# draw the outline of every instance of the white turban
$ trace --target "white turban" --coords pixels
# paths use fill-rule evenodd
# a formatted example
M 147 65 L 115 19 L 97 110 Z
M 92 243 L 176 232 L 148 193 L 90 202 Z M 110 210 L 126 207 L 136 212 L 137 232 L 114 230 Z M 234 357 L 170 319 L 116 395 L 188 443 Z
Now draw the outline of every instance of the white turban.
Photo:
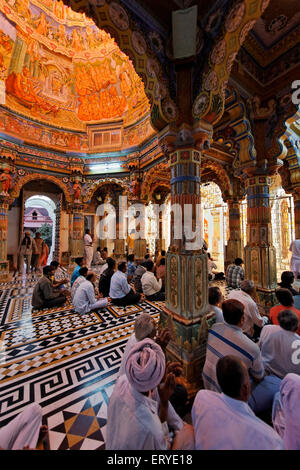
M 165 370 L 165 357 L 161 347 L 148 337 L 137 343 L 131 350 L 127 358 L 125 365 L 125 372 L 129 382 L 138 392 L 147 392 L 158 386 L 164 376 Z

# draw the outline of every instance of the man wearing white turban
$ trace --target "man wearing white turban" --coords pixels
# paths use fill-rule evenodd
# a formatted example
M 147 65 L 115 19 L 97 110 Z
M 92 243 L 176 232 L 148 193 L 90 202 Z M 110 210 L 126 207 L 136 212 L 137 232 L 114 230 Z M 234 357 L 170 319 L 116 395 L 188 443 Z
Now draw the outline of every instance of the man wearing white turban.
M 176 432 L 176 449 L 192 449 L 194 445 L 192 427 L 183 423 L 170 403 L 169 398 L 173 393 L 175 385 L 175 377 L 173 373 L 167 373 L 165 378 L 165 357 L 161 347 L 148 337 L 137 343 L 129 352 L 125 365 L 125 375 L 120 376 L 116 383 L 108 405 L 108 411 L 106 445 L 106 450 L 166 450 L 170 448 L 172 439 L 169 431 L 169 427 Z M 164 378 L 164 384 L 160 385 Z

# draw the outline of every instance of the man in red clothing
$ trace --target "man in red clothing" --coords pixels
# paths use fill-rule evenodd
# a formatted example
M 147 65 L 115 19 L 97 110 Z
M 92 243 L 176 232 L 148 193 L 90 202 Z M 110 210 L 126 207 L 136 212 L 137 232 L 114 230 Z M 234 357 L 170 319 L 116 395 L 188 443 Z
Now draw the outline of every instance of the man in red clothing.
M 279 288 L 281 289 L 277 289 L 275 293 L 279 303 L 280 304 L 275 306 L 270 309 L 270 316 L 269 314 L 270 319 L 274 325 L 278 325 L 279 324 L 278 320 L 278 316 L 281 311 L 288 309 L 288 310 L 292 310 L 297 316 L 299 320 L 299 326 L 297 330 L 297 334 L 300 335 L 300 310 L 297 310 L 294 306 L 294 299 L 291 292 L 288 289 L 284 288 Z

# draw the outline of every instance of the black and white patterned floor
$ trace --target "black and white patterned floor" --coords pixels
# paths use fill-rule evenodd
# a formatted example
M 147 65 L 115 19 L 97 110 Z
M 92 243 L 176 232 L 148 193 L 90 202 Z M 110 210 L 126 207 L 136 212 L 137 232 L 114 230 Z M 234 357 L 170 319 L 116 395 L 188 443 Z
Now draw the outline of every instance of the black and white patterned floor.
M 43 423 L 48 425 L 50 445 L 50 449 L 104 449 L 107 405 L 114 385 L 127 339 L 133 332 L 134 321 L 142 311 L 146 311 L 158 319 L 161 303 L 145 302 L 125 308 L 110 306 L 102 311 L 80 315 L 75 312 L 71 304 L 67 304 L 61 308 L 32 312 L 31 303 L 32 290 L 38 278 L 33 275 L 15 277 L 9 282 L 0 284 L 0 427 L 7 423 L 30 403 L 35 402 L 39 403 L 43 410 Z

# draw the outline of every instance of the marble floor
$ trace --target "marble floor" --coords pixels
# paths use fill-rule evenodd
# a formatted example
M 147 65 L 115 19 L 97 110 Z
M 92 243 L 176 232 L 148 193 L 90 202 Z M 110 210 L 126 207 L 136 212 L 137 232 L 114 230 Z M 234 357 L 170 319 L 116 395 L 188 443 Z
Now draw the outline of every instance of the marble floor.
M 0 427 L 7 423 L 30 403 L 35 401 L 41 405 L 43 412 L 43 424 L 48 425 L 49 433 L 50 449 L 103 449 L 105 445 L 107 406 L 118 372 L 126 341 L 133 331 L 134 322 L 141 311 L 147 311 L 155 318 L 159 318 L 161 302 L 152 302 L 146 301 L 127 308 L 110 306 L 102 311 L 79 315 L 73 309 L 72 304 L 67 304 L 61 308 L 57 308 L 32 312 L 31 303 L 32 291 L 37 279 L 35 275 L 15 276 L 10 282 L 0 284 Z

